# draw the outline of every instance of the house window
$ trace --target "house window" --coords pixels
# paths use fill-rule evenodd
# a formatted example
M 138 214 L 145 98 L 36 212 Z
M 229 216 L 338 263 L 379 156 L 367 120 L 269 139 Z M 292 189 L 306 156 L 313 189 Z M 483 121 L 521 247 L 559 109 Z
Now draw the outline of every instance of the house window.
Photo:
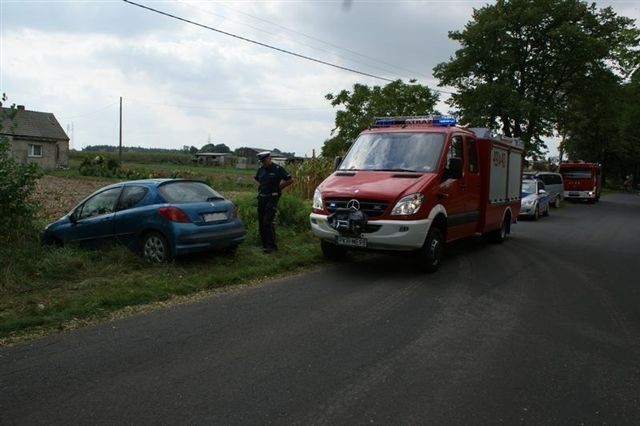
M 42 145 L 29 144 L 29 157 L 42 157 Z

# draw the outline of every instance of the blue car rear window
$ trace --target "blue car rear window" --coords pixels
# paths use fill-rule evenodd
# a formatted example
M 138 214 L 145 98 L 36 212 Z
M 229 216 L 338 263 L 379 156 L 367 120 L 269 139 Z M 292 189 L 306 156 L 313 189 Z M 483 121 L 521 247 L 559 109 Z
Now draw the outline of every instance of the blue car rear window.
M 201 182 L 182 182 L 178 181 L 165 184 L 160 186 L 158 190 L 166 201 L 172 203 L 183 203 L 204 202 L 219 199 L 225 199 L 220 194 L 207 185 Z

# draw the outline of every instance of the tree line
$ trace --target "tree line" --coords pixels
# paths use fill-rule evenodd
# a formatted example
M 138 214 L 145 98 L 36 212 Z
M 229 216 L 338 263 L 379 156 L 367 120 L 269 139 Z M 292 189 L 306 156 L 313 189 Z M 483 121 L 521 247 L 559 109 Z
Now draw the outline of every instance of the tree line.
M 546 157 L 548 150 L 543 138 L 560 137 L 560 154 L 563 159 L 578 159 L 603 163 L 605 175 L 618 179 L 629 173 L 640 174 L 640 138 L 635 130 L 640 126 L 640 34 L 633 19 L 617 15 L 611 7 L 599 9 L 594 5 L 578 0 L 499 0 L 492 4 L 474 10 L 471 20 L 461 30 L 449 31 L 449 38 L 459 43 L 460 47 L 448 61 L 438 64 L 433 71 L 441 86 L 456 88 L 448 101 L 452 113 L 463 123 L 472 127 L 486 127 L 510 137 L 518 137 L 525 142 L 527 159 L 534 162 Z M 356 84 L 351 91 L 344 90 L 337 94 L 327 94 L 326 98 L 336 109 L 335 126 L 321 153 L 329 157 L 343 154 L 361 131 L 370 126 L 375 116 L 422 115 L 434 113 L 439 97 L 437 92 L 412 80 L 407 83 L 398 80 L 381 87 Z

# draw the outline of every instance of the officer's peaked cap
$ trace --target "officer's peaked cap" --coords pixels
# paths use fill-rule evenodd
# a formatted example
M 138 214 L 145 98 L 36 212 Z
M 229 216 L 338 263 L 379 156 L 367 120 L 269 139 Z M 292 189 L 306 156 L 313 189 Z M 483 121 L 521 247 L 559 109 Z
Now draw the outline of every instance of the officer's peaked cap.
M 270 156 L 271 154 L 272 153 L 268 151 L 264 151 L 259 153 L 258 152 L 257 156 L 259 160 L 262 160 Z

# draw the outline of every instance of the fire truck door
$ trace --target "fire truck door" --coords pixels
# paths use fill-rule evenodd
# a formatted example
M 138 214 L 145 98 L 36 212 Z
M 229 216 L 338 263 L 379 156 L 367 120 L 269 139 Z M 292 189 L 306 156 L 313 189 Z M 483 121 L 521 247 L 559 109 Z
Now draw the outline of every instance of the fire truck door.
M 466 176 L 467 189 L 466 200 L 466 208 L 469 215 L 475 214 L 475 221 L 477 222 L 480 217 L 480 202 L 481 180 L 479 172 L 477 144 L 475 139 L 471 137 L 465 137 L 465 147 L 467 163 L 465 172 Z
M 467 236 L 474 233 L 477 219 L 475 214 L 470 211 L 470 203 L 468 199 L 470 191 L 468 179 L 469 172 L 467 170 L 463 136 L 459 135 L 453 135 L 448 146 L 446 158 L 446 167 L 443 174 L 440 189 L 440 194 L 441 202 L 444 206 L 447 212 L 448 229 L 447 232 L 447 240 L 449 241 Z M 452 159 L 457 159 L 462 165 L 461 176 L 453 176 L 452 168 L 450 165 Z

